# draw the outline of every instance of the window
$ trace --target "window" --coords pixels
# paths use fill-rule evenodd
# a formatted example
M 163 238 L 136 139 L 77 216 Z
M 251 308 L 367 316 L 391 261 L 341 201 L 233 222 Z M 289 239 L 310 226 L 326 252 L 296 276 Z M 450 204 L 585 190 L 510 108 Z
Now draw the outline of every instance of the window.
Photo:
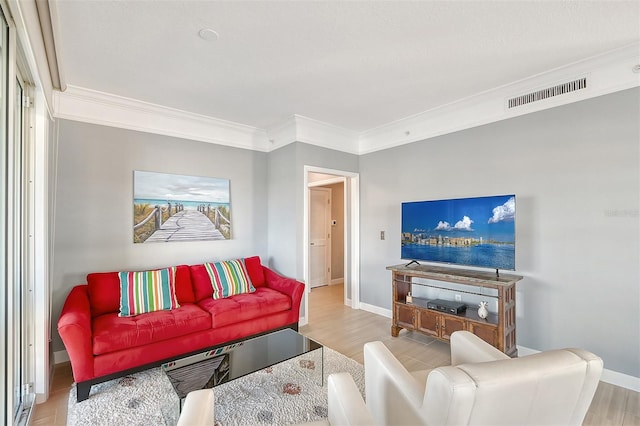
M 0 396 L 4 402 L 2 420 L 4 424 L 25 424 L 34 400 L 33 385 L 33 372 L 34 358 L 32 348 L 33 323 L 30 319 L 33 306 L 28 284 L 28 256 L 29 240 L 27 231 L 28 219 L 28 181 L 27 176 L 29 152 L 28 148 L 28 99 L 26 95 L 31 88 L 23 79 L 19 64 L 24 62 L 17 57 L 18 48 L 15 29 L 11 26 L 2 3 L 0 10 L 0 289 L 0 345 L 3 349 L 0 353 Z

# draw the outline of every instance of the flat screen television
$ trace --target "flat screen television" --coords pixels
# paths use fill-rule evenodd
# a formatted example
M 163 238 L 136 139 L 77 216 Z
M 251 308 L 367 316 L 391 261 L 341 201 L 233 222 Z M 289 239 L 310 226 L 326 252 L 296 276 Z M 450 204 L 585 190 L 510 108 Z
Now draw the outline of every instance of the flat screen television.
M 515 270 L 515 235 L 516 199 L 515 195 L 500 195 L 494 196 L 425 201 L 402 203 L 401 244 L 401 258 L 405 260 L 443 263 L 496 269 Z

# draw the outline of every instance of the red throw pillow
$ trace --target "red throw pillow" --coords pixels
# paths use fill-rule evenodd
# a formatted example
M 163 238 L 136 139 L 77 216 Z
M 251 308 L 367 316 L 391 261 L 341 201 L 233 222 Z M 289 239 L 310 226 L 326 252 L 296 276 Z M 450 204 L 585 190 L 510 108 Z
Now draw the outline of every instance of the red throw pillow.
M 252 256 L 254 257 L 244 258 L 245 267 L 249 276 L 254 287 L 261 287 L 266 285 L 263 268 L 261 264 L 260 256 Z
M 120 280 L 117 272 L 107 272 L 103 273 L 92 273 L 87 275 L 88 290 L 92 316 L 94 317 L 108 313 L 114 312 L 118 312 L 120 308 Z
M 177 268 L 175 278 L 175 293 L 179 304 L 190 303 L 195 303 L 195 297 L 194 295 L 189 266 L 185 265 L 178 265 Z
M 203 263 L 196 265 L 191 265 L 190 268 L 191 278 L 193 285 L 195 300 L 197 302 L 207 298 L 211 298 L 213 293 L 213 288 L 211 284 L 211 280 L 209 275 Z

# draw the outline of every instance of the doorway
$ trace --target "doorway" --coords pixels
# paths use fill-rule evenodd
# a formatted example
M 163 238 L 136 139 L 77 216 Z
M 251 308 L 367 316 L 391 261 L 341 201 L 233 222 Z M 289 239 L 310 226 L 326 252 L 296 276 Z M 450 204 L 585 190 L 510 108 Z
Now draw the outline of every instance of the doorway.
M 300 325 L 307 325 L 309 308 L 308 304 L 311 288 L 321 285 L 343 285 L 343 304 L 359 310 L 359 183 L 359 177 L 357 173 L 321 168 L 305 165 L 304 170 L 305 199 L 304 204 L 304 279 L 307 284 L 304 299 L 304 312 L 300 320 Z M 324 250 L 317 237 L 324 234 L 328 236 Z M 325 196 L 319 194 L 328 194 L 330 209 L 319 207 L 327 202 Z M 319 224 L 313 223 L 319 215 Z M 318 284 L 321 280 L 327 284 Z

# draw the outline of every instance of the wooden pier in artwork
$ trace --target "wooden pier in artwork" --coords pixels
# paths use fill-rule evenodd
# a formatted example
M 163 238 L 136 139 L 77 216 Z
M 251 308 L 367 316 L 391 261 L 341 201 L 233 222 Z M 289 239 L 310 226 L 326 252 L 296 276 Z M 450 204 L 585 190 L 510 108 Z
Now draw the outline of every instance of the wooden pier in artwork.
M 206 215 L 198 211 L 190 210 L 182 210 L 172 216 L 157 229 L 144 243 L 155 242 L 183 241 L 222 240 L 226 239 L 223 235 L 207 217 Z

